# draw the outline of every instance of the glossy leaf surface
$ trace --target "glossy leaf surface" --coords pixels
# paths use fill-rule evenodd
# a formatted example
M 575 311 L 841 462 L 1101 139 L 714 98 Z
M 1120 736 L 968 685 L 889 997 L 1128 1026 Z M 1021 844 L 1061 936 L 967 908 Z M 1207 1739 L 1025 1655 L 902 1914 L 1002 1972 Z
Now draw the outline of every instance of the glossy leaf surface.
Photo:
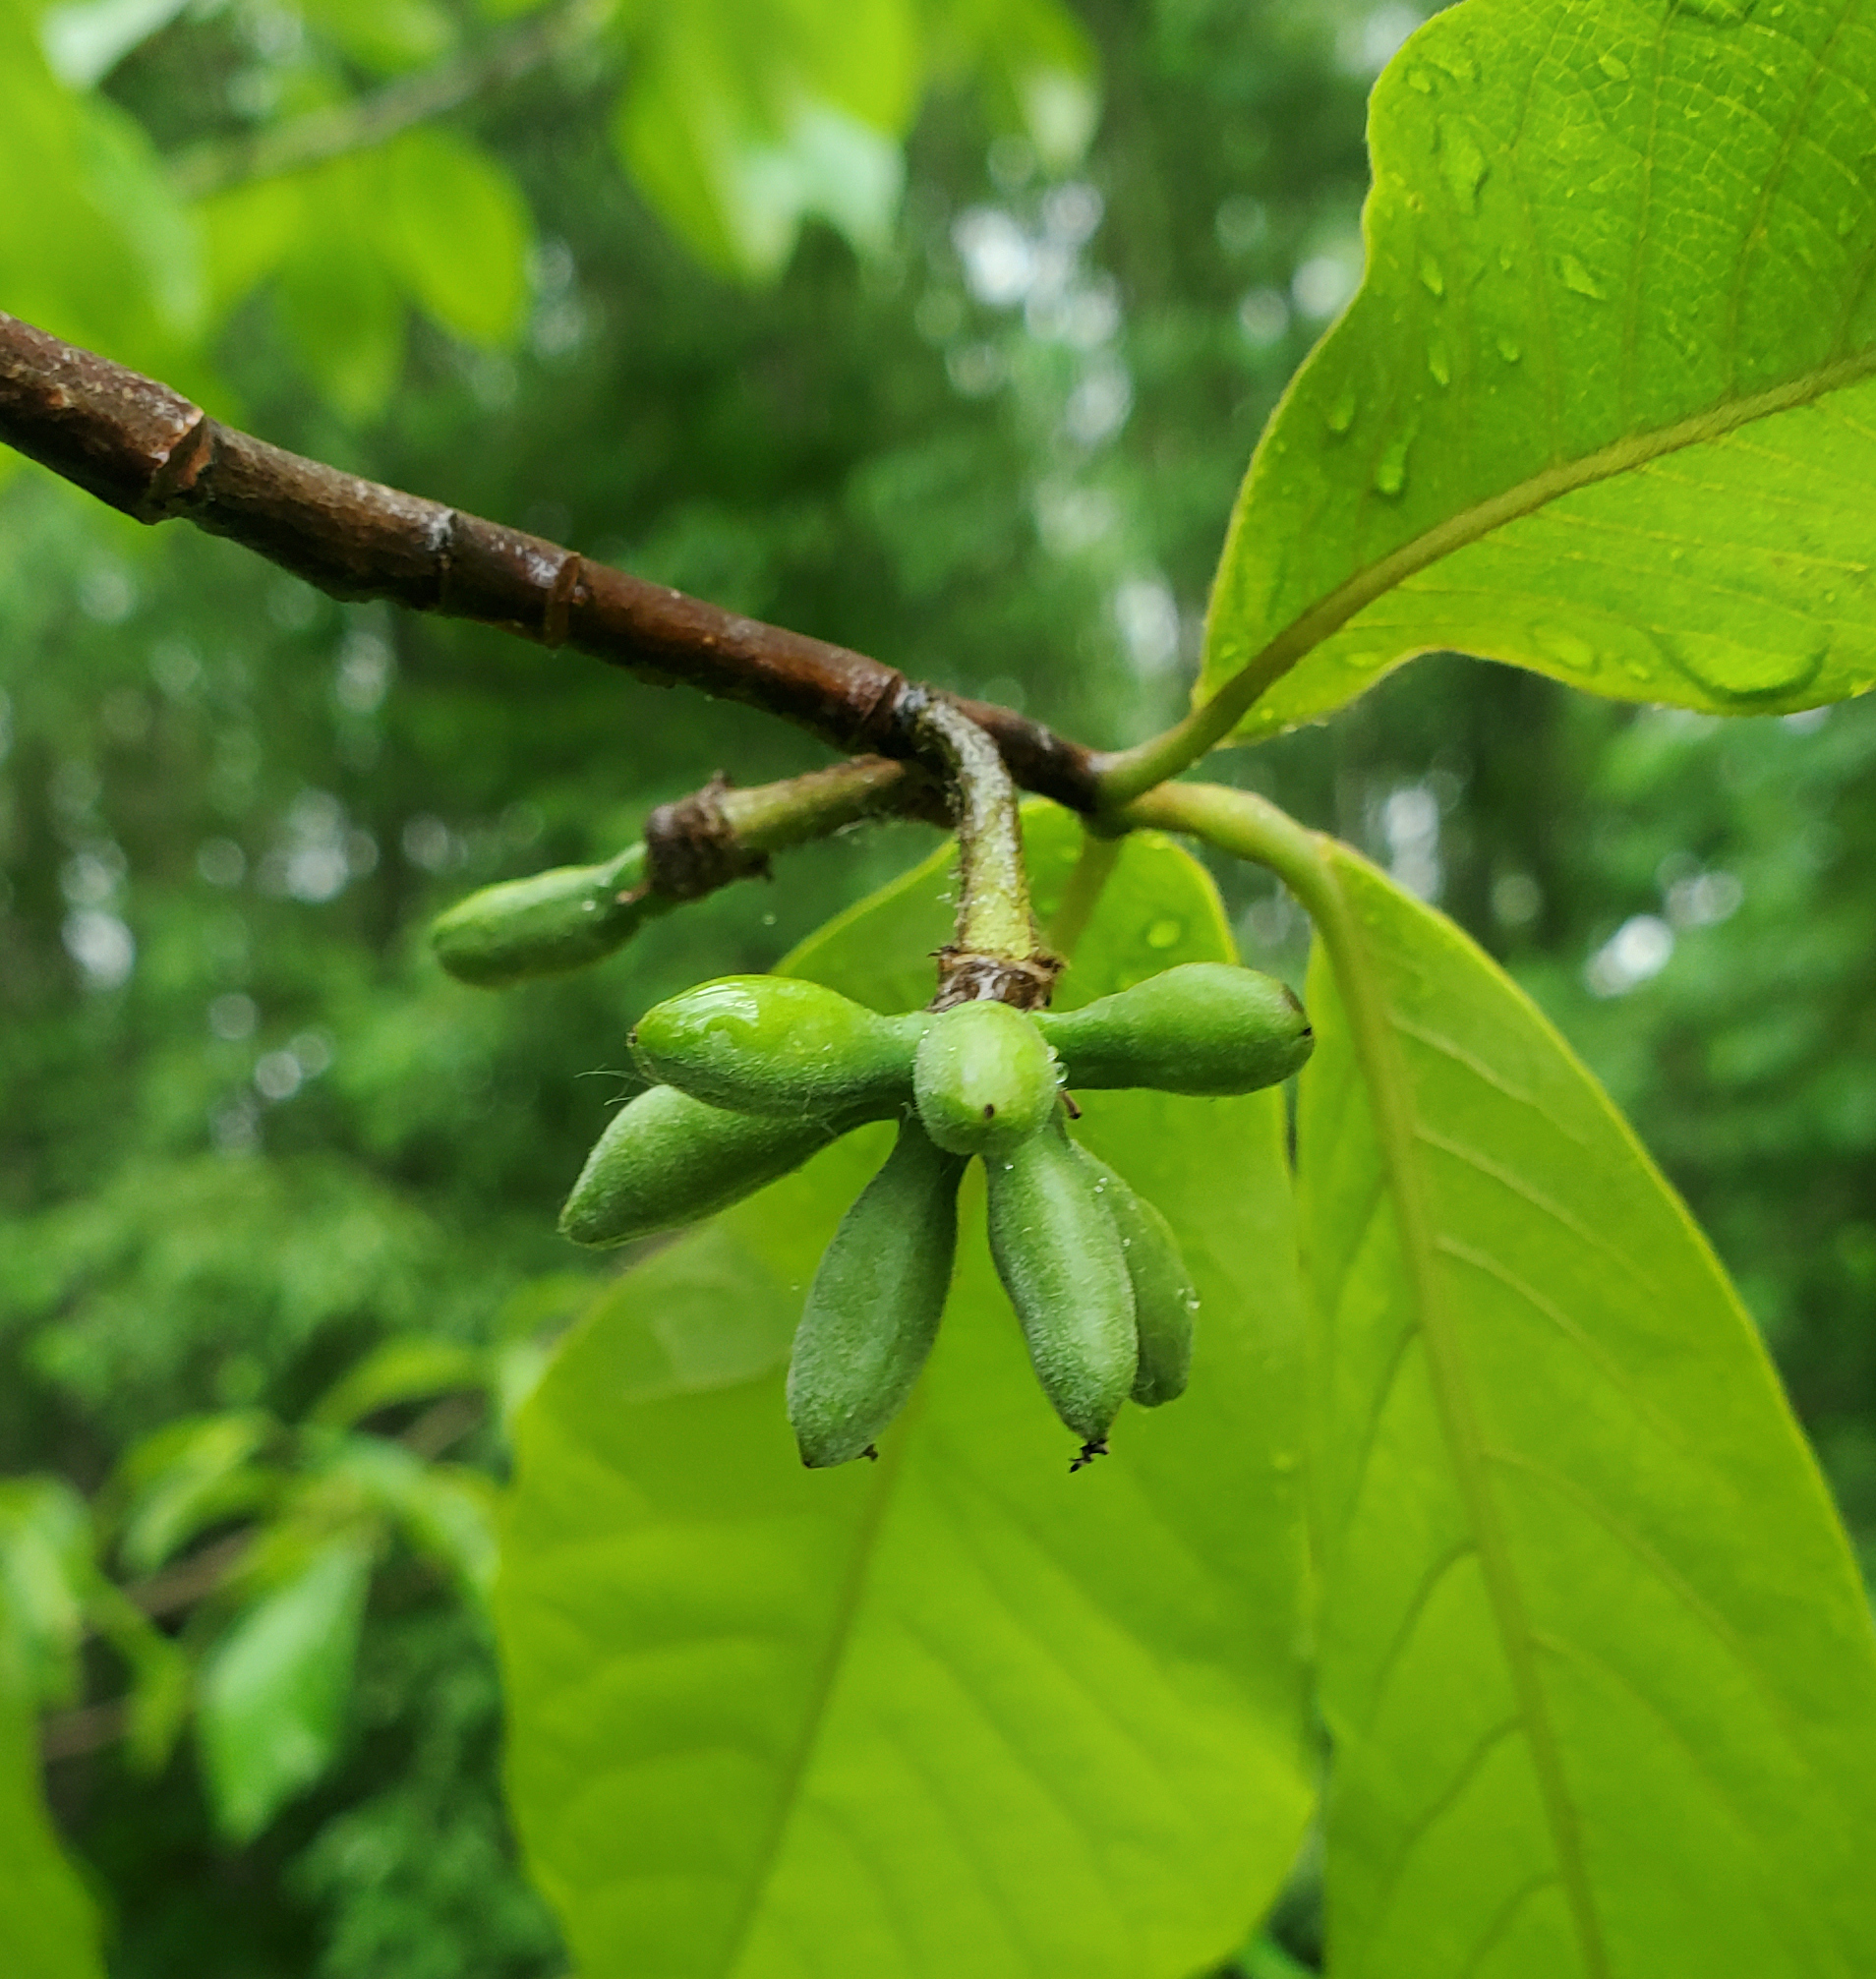
M 1253 460 L 1214 591 L 1202 694 L 1213 694 L 1245 667 L 1307 657 L 1258 703 L 1244 730 L 1264 732 L 1338 707 L 1413 653 L 1449 646 L 1528 667 L 1602 694 L 1732 712 L 1805 706 L 1858 692 L 1876 680 L 1876 590 L 1869 554 L 1876 457 L 1876 181 L 1869 168 L 1876 14 L 1866 0 L 1472 0 L 1429 23 L 1396 57 L 1372 98 L 1367 277 L 1354 305 L 1295 379 Z
M 957 1974 L 1182 1979 L 1238 1944 L 1286 1868 L 1307 1804 L 1299 1717 L 1298 1314 L 1277 1096 L 1209 1102 L 1090 1094 L 1086 1137 L 1173 1219 L 1205 1300 L 1191 1390 L 1162 1412 L 1123 1411 L 1110 1460 L 1071 1477 L 1072 1444 L 1042 1397 L 985 1253 L 979 1181 L 967 1182 L 959 1272 L 933 1359 L 877 1462 L 804 1473 L 784 1417 L 783 1376 L 791 1331 L 820 1250 L 891 1136 L 877 1125 L 627 1274 L 573 1340 L 523 1413 L 497 1601 L 511 1699 L 511 1795 L 535 1874 L 559 1910 L 581 1970 L 664 1975 Z M 1131 840 L 1064 987 L 1085 1000 L 1174 962 L 1229 953 L 1214 895 L 1197 865 L 1164 842 Z M 792 960 L 794 969 L 890 1011 L 922 1002 L 949 919 L 944 856 L 829 927 Z M 1030 823 L 1042 898 L 1062 882 L 1071 835 L 1058 815 Z
M 1347 853 L 1328 855 L 1352 911 L 1362 991 L 1382 1013 L 1378 1085 L 1364 1086 L 1343 1003 L 1319 963 L 1310 1000 L 1319 1038 L 1299 1120 L 1300 1212 L 1308 1278 L 1319 1319 L 1313 1454 L 1323 1585 L 1320 1702 L 1334 1747 L 1327 1861 L 1332 1972 L 1344 1979 L 1697 1979 L 1721 1972 L 1810 1979 L 1876 1970 L 1876 1892 L 1864 1856 L 1876 1823 L 1876 1640 L 1845 1541 L 1757 1337 L 1706 1245 L 1599 1088 L 1522 994 L 1451 925 Z

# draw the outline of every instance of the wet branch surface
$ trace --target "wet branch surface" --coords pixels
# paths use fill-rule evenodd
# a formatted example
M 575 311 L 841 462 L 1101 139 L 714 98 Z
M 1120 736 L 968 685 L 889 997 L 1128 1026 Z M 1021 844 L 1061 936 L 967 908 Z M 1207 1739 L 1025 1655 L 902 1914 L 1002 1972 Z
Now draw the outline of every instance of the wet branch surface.
M 139 522 L 180 519 L 239 543 L 338 600 L 383 599 L 412 610 L 484 623 L 550 648 L 569 647 L 662 686 L 681 684 L 775 715 L 842 751 L 928 761 L 918 718 L 929 692 L 884 663 L 819 639 L 753 620 L 610 567 L 547 541 L 293 454 L 216 421 L 167 386 L 0 313 L 0 439 Z M 957 705 L 994 739 L 1016 783 L 1085 814 L 1100 807 L 1100 756 L 1007 708 L 962 699 Z

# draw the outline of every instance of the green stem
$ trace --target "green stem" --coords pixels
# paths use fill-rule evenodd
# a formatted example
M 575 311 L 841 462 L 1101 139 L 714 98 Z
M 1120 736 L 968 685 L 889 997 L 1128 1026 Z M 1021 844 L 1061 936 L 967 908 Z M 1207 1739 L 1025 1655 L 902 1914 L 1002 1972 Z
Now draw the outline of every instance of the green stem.
M 791 779 L 750 788 L 725 788 L 717 803 L 740 849 L 753 853 L 775 852 L 810 843 L 869 819 L 926 811 L 934 794 L 911 766 L 878 757 L 860 757 Z
M 1095 777 L 1104 815 L 1116 812 L 1187 769 L 1226 739 L 1249 707 L 1295 664 L 1299 655 L 1272 647 L 1211 698 L 1171 728 L 1128 749 L 1104 753 L 1095 760 Z
M 1120 854 L 1121 838 L 1088 833 L 1084 836 L 1081 850 L 1047 933 L 1047 946 L 1065 960 L 1071 960 Z
M 955 947 L 958 952 L 1027 967 L 1037 948 L 1024 855 L 1016 787 L 997 746 L 988 734 L 944 696 L 932 695 L 914 717 L 916 730 L 944 771 L 959 841 L 960 891 Z

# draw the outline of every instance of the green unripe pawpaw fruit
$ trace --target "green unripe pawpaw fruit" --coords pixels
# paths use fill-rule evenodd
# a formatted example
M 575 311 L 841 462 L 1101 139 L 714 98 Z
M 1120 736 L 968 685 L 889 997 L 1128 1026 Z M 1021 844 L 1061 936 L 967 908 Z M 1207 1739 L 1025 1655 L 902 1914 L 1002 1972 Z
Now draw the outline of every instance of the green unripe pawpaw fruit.
M 957 1154 L 1001 1155 L 1036 1134 L 1056 1111 L 1059 1089 L 1055 1062 L 1033 1017 L 999 1001 L 983 1000 L 955 1005 L 930 1017 L 913 1064 L 913 1089 L 918 1113 L 927 1133 L 939 1146 Z
M 1072 1143 L 1058 1119 L 1000 1157 L 985 1161 L 989 1243 L 996 1267 L 1024 1330 L 1037 1378 L 1062 1421 L 1085 1440 L 1084 1456 L 1104 1445 L 1106 1431 L 1135 1380 L 1138 1355 L 1134 1299 L 1119 1235 L 1097 1189 L 1095 1174 Z
M 1139 1359 L 1130 1398 L 1141 1406 L 1155 1407 L 1177 1398 L 1187 1387 L 1199 1298 L 1171 1228 L 1161 1211 L 1141 1196 L 1110 1167 L 1079 1144 L 1077 1150 L 1094 1177 L 1096 1189 L 1119 1237 L 1134 1297 Z
M 440 964 L 459 980 L 497 989 L 533 977 L 565 972 L 600 960 L 627 941 L 644 921 L 673 903 L 637 894 L 644 880 L 645 850 L 641 843 L 603 865 L 557 868 L 479 890 L 446 911 L 432 924 L 430 938 Z
M 1197 1096 L 1242 1094 L 1277 1083 L 1299 1070 L 1313 1051 L 1313 1034 L 1302 1005 L 1284 983 L 1235 963 L 1196 962 L 1176 966 L 1073 1012 L 1036 1014 L 1040 1031 L 1062 1060 L 1068 1086 L 1084 1088 L 1144 1087 Z
M 851 1119 L 760 1117 L 719 1110 L 670 1086 L 654 1086 L 636 1097 L 616 1115 L 594 1147 L 562 1210 L 558 1224 L 562 1234 L 581 1245 L 610 1246 L 685 1224 L 727 1207 L 794 1168 L 855 1122 Z
M 788 1409 L 803 1463 L 813 1469 L 842 1463 L 863 1454 L 904 1405 L 930 1351 L 944 1307 L 952 1273 L 957 1234 L 956 1195 L 966 1161 L 935 1147 L 914 1116 L 904 1121 L 890 1158 L 848 1211 L 820 1261 L 795 1337 L 788 1381 Z
M 750 975 L 724 978 L 694 987 L 645 1013 L 631 1036 L 633 1054 L 645 1074 L 716 1106 L 749 1114 L 787 1116 L 859 1110 L 873 1117 L 896 1110 L 910 1097 L 912 1053 L 928 1019 L 922 1012 L 885 1018 L 820 984 L 782 976 Z

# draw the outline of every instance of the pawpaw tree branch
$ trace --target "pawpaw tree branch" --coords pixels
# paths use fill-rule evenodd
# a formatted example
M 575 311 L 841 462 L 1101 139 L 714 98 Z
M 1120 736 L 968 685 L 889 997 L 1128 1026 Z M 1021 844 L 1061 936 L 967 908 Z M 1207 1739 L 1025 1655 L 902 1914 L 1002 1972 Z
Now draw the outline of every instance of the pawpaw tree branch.
M 148 524 L 179 517 L 236 541 L 339 600 L 383 599 L 413 610 L 481 622 L 554 649 L 563 645 L 616 666 L 654 685 L 681 684 L 769 712 L 846 752 L 928 761 L 929 744 L 918 724 L 931 694 L 879 661 L 819 639 L 753 620 L 630 575 L 543 540 L 304 458 L 218 423 L 169 387 L 0 313 L 0 439 L 131 517 Z M 992 737 L 1016 783 L 1085 814 L 1101 805 L 1100 756 L 1007 708 L 963 699 L 954 704 Z

